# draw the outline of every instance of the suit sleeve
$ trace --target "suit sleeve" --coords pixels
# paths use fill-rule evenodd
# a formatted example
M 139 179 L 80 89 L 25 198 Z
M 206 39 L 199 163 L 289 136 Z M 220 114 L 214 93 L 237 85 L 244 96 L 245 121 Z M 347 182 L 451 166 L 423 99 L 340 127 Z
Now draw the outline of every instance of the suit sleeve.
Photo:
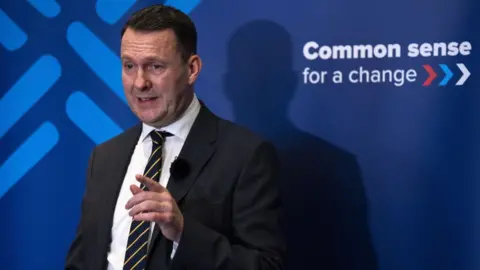
M 281 226 L 281 202 L 279 193 L 280 185 L 278 174 L 278 160 L 274 147 L 268 143 L 263 143 L 257 147 L 252 156 L 244 167 L 240 175 L 233 195 L 232 222 L 232 235 L 230 239 L 221 234 L 186 216 L 184 218 L 184 229 L 174 258 L 172 262 L 172 269 L 196 269 L 200 270 L 215 269 L 275 270 L 282 269 L 284 264 L 283 260 L 286 247 Z
M 87 172 L 86 190 L 83 197 L 81 205 L 81 214 L 79 223 L 77 227 L 75 236 L 73 240 L 67 253 L 65 268 L 67 270 L 81 270 L 85 269 L 85 258 L 83 242 L 82 240 L 85 216 L 85 206 L 89 183 L 92 175 L 94 155 L 96 154 L 93 150 L 90 156 L 88 165 Z

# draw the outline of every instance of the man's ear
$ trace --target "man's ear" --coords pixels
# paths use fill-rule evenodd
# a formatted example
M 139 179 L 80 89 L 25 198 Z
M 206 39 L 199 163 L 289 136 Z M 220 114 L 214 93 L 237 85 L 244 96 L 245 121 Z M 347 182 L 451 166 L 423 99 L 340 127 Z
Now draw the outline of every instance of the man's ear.
M 188 71 L 188 81 L 189 85 L 193 85 L 198 77 L 202 68 L 202 61 L 200 57 L 197 55 L 195 54 L 189 57 L 187 65 Z

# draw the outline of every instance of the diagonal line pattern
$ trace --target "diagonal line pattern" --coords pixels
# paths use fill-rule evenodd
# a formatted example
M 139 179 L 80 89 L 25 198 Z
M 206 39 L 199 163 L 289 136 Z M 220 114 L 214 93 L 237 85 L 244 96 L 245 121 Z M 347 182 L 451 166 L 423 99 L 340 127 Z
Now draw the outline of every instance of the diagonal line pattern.
M 0 166 L 0 173 L 1 177 L 0 186 L 0 198 L 2 198 L 7 191 L 13 186 L 34 166 L 56 146 L 59 140 L 59 134 L 57 129 L 51 122 L 45 122 L 9 157 L 5 163 Z
M 0 114 L 2 118 L 0 122 L 0 138 L 14 125 L 19 121 L 21 117 L 37 103 L 48 91 L 54 85 L 61 75 L 61 67 L 57 59 L 50 55 L 43 55 L 29 68 L 4 96 L 0 101 Z
M 56 17 L 60 12 L 61 8 L 58 3 L 54 0 L 26 0 L 44 16 L 50 18 Z
M 2 9 L 0 9 L 0 24 L 2 28 L 0 32 L 0 42 L 8 51 L 13 51 L 18 49 L 24 45 L 28 38 L 26 34 Z

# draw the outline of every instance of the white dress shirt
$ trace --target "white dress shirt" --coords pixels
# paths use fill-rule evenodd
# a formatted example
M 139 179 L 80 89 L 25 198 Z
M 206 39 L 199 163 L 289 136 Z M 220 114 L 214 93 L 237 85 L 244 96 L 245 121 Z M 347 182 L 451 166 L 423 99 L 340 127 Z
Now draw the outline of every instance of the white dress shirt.
M 125 208 L 127 201 L 133 196 L 130 190 L 130 185 L 134 184 L 140 187 L 140 183 L 135 178 L 135 174 L 143 174 L 152 150 L 152 141 L 149 134 L 155 128 L 144 124 L 142 126 L 142 132 L 136 145 L 121 188 L 117 201 L 114 214 L 113 225 L 111 232 L 112 234 L 112 240 L 109 253 L 107 258 L 108 262 L 108 270 L 123 270 L 125 253 L 132 219 Z M 160 177 L 159 182 L 162 186 L 166 187 L 170 176 L 170 165 L 179 154 L 190 130 L 197 116 L 200 109 L 200 103 L 195 95 L 193 100 L 181 118 L 172 124 L 161 129 L 161 130 L 169 132 L 174 136 L 167 137 L 163 148 L 164 160 Z M 178 243 L 174 243 L 171 256 L 173 257 Z M 150 232 L 151 239 L 154 224 L 152 222 L 152 228 Z

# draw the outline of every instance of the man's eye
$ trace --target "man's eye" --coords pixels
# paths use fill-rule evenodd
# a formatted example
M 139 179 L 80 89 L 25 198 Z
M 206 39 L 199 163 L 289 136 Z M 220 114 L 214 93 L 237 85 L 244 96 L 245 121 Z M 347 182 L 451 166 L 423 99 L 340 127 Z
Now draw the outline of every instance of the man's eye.
M 132 69 L 134 67 L 133 64 L 129 63 L 125 63 L 124 66 L 126 69 Z
M 159 64 L 153 64 L 149 66 L 152 68 L 150 69 L 156 70 L 161 69 L 163 66 Z

